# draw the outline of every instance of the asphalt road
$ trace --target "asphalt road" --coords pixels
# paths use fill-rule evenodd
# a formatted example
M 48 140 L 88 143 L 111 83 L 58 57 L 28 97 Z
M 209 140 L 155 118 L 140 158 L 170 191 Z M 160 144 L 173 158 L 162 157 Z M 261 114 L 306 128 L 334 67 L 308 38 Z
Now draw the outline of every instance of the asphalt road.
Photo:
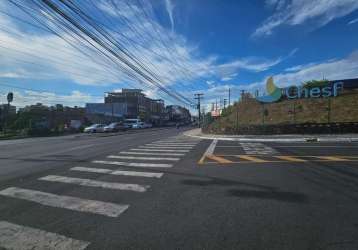
M 194 139 L 183 135 L 184 129 L 152 129 L 116 135 L 103 134 L 27 139 L 0 142 L 0 249 L 274 249 L 358 249 L 358 143 L 244 143 Z

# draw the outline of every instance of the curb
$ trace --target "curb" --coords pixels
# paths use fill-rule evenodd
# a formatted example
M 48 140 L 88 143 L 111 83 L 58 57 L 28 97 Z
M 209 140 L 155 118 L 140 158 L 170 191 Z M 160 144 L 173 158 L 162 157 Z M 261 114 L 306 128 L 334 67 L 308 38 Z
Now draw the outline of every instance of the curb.
M 298 142 L 348 142 L 358 142 L 358 137 L 350 137 L 332 138 L 326 137 L 328 138 L 320 137 L 308 137 L 298 138 L 300 137 L 292 138 L 248 138 L 226 137 L 221 137 L 217 135 L 205 135 L 201 134 L 199 135 L 191 134 L 187 132 L 182 133 L 186 136 L 196 138 L 214 140 L 230 141 L 249 142 L 281 142 L 285 143 Z

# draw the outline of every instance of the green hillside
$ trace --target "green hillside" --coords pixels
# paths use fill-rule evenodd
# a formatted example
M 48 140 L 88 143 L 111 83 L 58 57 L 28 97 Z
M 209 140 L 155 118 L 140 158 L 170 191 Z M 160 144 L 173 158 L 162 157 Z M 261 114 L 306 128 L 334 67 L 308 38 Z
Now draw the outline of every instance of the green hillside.
M 348 92 L 343 92 L 339 97 L 301 99 L 293 100 L 284 100 L 276 103 L 266 104 L 259 103 L 253 98 L 247 97 L 231 106 L 224 111 L 222 117 L 206 123 L 204 126 L 204 132 L 217 133 L 233 133 L 240 132 L 240 127 L 255 125 L 269 125 L 292 124 L 315 123 L 357 122 L 358 122 L 358 91 L 352 91 Z

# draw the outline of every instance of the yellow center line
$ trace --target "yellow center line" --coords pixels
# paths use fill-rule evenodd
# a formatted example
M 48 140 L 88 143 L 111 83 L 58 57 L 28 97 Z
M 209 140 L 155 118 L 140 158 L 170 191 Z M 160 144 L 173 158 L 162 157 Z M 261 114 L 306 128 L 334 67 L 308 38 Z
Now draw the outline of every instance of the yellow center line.
M 322 160 L 333 161 L 350 161 L 350 159 L 346 159 L 340 156 L 339 157 L 337 156 L 316 156 L 314 157 Z
M 233 162 L 222 157 L 221 157 L 214 155 L 206 155 L 206 158 L 208 158 L 212 160 L 216 161 L 223 164 L 233 163 Z
M 267 161 L 254 156 L 248 155 L 236 155 L 237 158 L 238 156 L 238 158 L 254 162 L 261 163 L 265 163 L 269 161 Z
M 276 158 L 283 160 L 294 162 L 306 162 L 307 160 L 297 158 L 293 156 L 273 156 Z

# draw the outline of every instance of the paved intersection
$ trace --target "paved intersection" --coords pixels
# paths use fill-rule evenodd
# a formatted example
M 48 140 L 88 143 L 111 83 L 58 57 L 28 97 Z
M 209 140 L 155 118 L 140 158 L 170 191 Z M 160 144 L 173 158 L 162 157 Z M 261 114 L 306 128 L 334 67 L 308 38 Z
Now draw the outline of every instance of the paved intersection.
M 27 140 L 1 147 L 0 170 L 2 174 L 0 180 L 0 248 L 11 249 L 357 249 L 358 227 L 357 205 L 358 199 L 357 175 L 358 143 L 245 143 L 202 140 L 184 136 L 176 128 L 100 138 L 76 138 L 68 137 L 44 140 L 36 145 Z

